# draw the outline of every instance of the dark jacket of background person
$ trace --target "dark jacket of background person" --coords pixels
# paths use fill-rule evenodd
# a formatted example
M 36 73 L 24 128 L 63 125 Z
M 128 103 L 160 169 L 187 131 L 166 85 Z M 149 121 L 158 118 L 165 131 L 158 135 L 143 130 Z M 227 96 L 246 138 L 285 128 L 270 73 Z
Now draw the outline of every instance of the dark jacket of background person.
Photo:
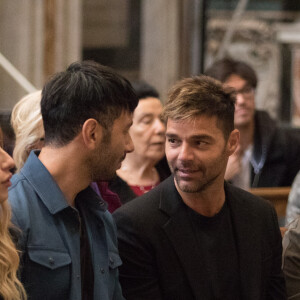
M 267 112 L 257 110 L 255 113 L 255 130 L 253 154 L 251 163 L 252 167 L 251 182 L 251 187 L 270 187 L 291 186 L 296 175 L 300 168 L 300 131 L 297 132 L 287 128 L 281 128 L 277 126 L 275 121 L 271 119 Z
M 197 243 L 193 235 L 193 228 L 182 208 L 182 201 L 175 187 L 173 175 L 153 190 L 121 207 L 113 214 L 118 229 L 119 251 L 123 264 L 120 269 L 120 280 L 125 298 L 129 300 L 189 299 L 203 299 L 201 291 L 201 284 L 205 284 L 206 280 L 203 276 L 201 264 L 202 258 L 198 250 Z M 232 217 L 233 231 L 235 235 L 239 265 L 240 295 L 242 300 L 273 299 L 286 299 L 285 290 L 285 285 L 281 268 L 282 243 L 275 210 L 269 203 L 245 191 L 225 183 L 226 200 Z M 231 299 L 229 295 L 224 295 L 224 299 Z
M 116 176 L 113 180 L 109 182 L 109 188 L 110 190 L 118 195 L 122 204 L 124 204 L 132 200 L 137 197 L 137 196 L 126 182 L 118 176 Z M 160 181 L 161 182 L 167 178 L 171 173 L 166 158 L 164 157 L 155 167 L 159 173 Z M 105 201 L 109 202 L 110 201 L 105 198 L 104 197 Z M 115 206 L 114 209 L 109 211 L 112 212 L 115 210 Z

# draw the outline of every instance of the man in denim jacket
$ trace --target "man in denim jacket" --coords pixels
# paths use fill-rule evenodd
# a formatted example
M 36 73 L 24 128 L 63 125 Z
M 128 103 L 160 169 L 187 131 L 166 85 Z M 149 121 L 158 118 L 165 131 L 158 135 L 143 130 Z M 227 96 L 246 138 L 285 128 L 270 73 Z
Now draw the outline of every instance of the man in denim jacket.
M 121 263 L 118 253 L 115 226 L 104 202 L 89 186 L 92 181 L 107 180 L 113 177 L 127 153 L 133 151 L 133 145 L 128 131 L 132 122 L 132 114 L 138 102 L 137 98 L 129 82 L 110 69 L 93 62 L 87 61 L 70 65 L 66 71 L 54 75 L 46 84 L 42 92 L 41 108 L 45 132 L 45 147 L 39 152 L 33 150 L 21 171 L 13 177 L 9 195 L 13 213 L 13 223 L 21 229 L 17 239 L 19 248 L 22 252 L 20 273 L 22 281 L 30 299 L 34 300 L 49 299 L 61 300 L 104 299 L 123 299 L 118 279 L 118 267 Z

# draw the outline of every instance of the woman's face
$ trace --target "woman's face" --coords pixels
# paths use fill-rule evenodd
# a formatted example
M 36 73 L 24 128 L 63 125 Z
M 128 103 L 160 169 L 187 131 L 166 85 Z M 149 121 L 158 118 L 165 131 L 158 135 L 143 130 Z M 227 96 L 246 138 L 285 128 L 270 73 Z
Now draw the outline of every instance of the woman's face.
M 133 154 L 146 159 L 152 159 L 158 161 L 164 156 L 165 138 L 165 127 L 161 120 L 162 105 L 159 99 L 151 97 L 149 97 L 140 100 L 137 107 L 134 112 L 133 119 L 133 124 L 130 129 L 130 134 L 134 144 L 135 148 Z
M 12 174 L 10 170 L 15 167 L 13 159 L 0 147 L 0 203 L 4 202 L 8 197 L 8 189 L 11 184 L 10 180 L 12 176 Z

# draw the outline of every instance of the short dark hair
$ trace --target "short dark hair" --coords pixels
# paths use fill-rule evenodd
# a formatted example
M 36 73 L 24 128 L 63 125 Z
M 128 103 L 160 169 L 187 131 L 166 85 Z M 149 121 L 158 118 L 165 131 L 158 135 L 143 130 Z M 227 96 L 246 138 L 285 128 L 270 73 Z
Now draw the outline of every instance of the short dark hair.
M 131 83 L 135 91 L 138 98 L 139 99 L 144 99 L 150 97 L 159 98 L 159 94 L 157 90 L 152 86 L 146 82 L 144 81 L 135 81 Z
M 226 58 L 219 60 L 214 63 L 205 71 L 205 75 L 212 77 L 222 82 L 224 82 L 232 75 L 237 75 L 246 80 L 249 85 L 253 88 L 255 89 L 257 86 L 257 77 L 256 73 L 252 67 L 245 63 L 241 61 L 235 60 L 231 58 Z
M 166 122 L 168 118 L 175 120 L 183 120 L 192 119 L 203 115 L 211 117 L 216 116 L 217 118 L 217 125 L 222 131 L 225 139 L 227 140 L 234 127 L 234 120 L 235 98 L 233 90 L 229 88 L 224 87 L 221 82 L 207 76 L 200 75 L 178 81 L 170 90 L 168 94 L 168 100 L 163 111 L 163 117 Z
M 55 74 L 45 85 L 42 91 L 41 108 L 45 133 L 45 144 L 53 144 L 57 146 L 63 146 L 70 142 L 79 132 L 81 127 L 86 120 L 90 118 L 96 119 L 105 129 L 109 130 L 115 120 L 120 116 L 123 111 L 133 112 L 138 103 L 138 99 L 129 81 L 108 67 L 99 64 L 93 61 L 73 62 L 65 71 Z

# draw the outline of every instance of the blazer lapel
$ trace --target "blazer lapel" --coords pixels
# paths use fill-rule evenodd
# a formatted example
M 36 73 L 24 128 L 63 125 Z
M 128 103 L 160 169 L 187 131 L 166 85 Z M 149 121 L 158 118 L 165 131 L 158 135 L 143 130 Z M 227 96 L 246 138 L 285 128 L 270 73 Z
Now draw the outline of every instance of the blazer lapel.
M 260 299 L 261 281 L 261 245 L 260 236 L 257 235 L 253 221 L 253 212 L 249 210 L 249 206 L 244 204 L 245 193 L 242 197 L 239 197 L 239 193 L 232 192 L 232 187 L 225 183 L 226 198 L 228 202 L 232 219 L 233 228 L 236 240 L 237 252 L 239 258 L 240 278 L 242 299 Z
M 169 219 L 162 227 L 174 248 L 178 256 L 181 265 L 185 272 L 186 277 L 187 277 L 191 288 L 196 299 L 201 299 L 201 287 L 205 282 L 206 279 L 202 271 L 204 267 L 203 260 L 199 251 L 199 247 L 195 238 L 191 224 L 187 217 L 185 210 L 182 205 L 182 200 L 175 187 L 172 175 L 172 179 L 167 186 L 167 190 L 164 190 L 162 194 L 160 209 L 167 213 L 170 217 Z

